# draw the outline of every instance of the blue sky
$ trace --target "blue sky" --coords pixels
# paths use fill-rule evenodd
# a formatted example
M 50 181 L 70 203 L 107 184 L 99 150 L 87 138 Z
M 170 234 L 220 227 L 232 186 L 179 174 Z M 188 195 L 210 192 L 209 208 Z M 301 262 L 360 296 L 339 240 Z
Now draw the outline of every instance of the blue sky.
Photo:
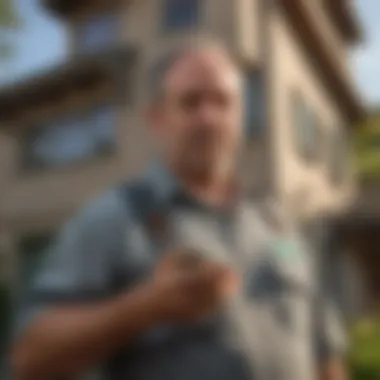
M 41 69 L 63 59 L 66 54 L 66 43 L 64 26 L 44 12 L 38 4 L 39 0 L 15 0 L 25 24 L 20 32 L 16 33 L 15 40 L 17 51 L 17 56 L 4 70 L 1 77 L 12 81 L 30 74 L 36 70 Z M 366 101 L 372 104 L 380 103 L 380 24 L 378 20 L 380 13 L 380 0 L 356 0 L 356 6 L 366 34 L 366 42 L 352 53 L 352 67 L 357 84 Z

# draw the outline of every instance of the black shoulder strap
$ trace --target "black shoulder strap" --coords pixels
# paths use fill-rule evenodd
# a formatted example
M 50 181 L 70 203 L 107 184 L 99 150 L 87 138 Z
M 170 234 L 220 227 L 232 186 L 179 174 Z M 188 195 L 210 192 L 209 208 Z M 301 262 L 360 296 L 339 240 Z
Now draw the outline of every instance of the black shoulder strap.
M 157 209 L 158 205 L 154 190 L 151 185 L 146 181 L 140 180 L 135 182 L 122 184 L 119 189 L 121 196 L 128 211 L 135 220 L 141 222 L 145 222 L 149 216 L 153 212 Z
M 132 218 L 132 224 L 137 223 L 145 226 L 146 222 L 153 211 L 156 207 L 156 199 L 154 195 L 155 194 L 149 183 L 147 181 L 139 180 L 128 182 L 120 184 L 117 188 L 118 197 L 121 199 L 121 205 L 124 209 L 128 219 Z M 121 246 L 121 250 L 116 250 L 114 260 L 112 266 L 112 271 L 111 288 L 116 292 L 122 291 L 129 283 L 129 281 L 135 281 L 128 278 L 128 280 L 122 265 L 120 265 L 121 259 L 125 255 L 124 248 L 125 240 L 124 236 L 127 227 L 123 226 L 121 229 L 122 236 L 120 236 Z M 135 276 L 131 272 L 131 277 Z

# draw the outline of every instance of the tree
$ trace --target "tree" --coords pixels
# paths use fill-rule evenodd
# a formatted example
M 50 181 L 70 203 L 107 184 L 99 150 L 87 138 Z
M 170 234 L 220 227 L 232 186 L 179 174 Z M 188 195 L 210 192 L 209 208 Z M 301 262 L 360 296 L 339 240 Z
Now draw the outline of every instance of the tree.
M 11 0 L 0 0 L 0 28 L 11 29 L 19 27 L 20 20 L 18 14 L 17 14 L 14 2 Z
M 380 110 L 374 110 L 372 113 L 357 129 L 355 137 L 355 153 L 358 172 L 362 179 L 367 180 L 373 180 L 380 181 Z
M 21 22 L 18 14 L 16 8 L 15 4 L 13 0 L 0 0 L 0 60 L 4 60 L 9 59 L 12 55 L 14 51 L 13 46 L 11 39 L 11 32 L 17 30 L 20 26 Z

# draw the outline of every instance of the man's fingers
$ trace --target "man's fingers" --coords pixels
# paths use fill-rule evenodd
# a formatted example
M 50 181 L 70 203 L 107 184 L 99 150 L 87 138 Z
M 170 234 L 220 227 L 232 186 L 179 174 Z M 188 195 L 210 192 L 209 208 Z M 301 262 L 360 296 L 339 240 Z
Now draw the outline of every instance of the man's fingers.
M 211 295 L 220 296 L 230 294 L 237 290 L 238 278 L 231 270 L 220 265 L 216 265 L 209 263 L 205 263 L 197 269 L 187 274 L 187 286 L 189 287 L 189 291 L 194 291 L 206 295 L 204 296 Z

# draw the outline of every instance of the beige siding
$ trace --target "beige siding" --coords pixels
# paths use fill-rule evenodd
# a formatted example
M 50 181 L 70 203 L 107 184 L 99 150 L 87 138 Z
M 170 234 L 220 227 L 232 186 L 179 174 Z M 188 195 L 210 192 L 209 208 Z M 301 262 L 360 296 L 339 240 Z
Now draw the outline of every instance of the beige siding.
M 322 154 L 322 160 L 308 166 L 295 148 L 293 130 L 290 96 L 293 89 L 299 89 L 306 99 L 318 113 L 328 134 L 335 128 L 346 128 L 346 122 L 342 114 L 338 111 L 337 107 L 311 65 L 312 58 L 308 60 L 295 39 L 289 26 L 279 13 L 273 12 L 269 28 L 271 49 L 270 56 L 270 90 L 272 98 L 272 121 L 274 130 L 272 134 L 275 160 L 277 191 L 289 202 L 291 196 L 305 207 L 305 213 L 320 211 L 326 209 L 331 211 L 345 207 L 350 200 L 353 190 L 352 176 L 348 177 L 345 184 L 338 188 L 331 184 L 327 176 L 328 168 L 327 163 L 323 159 L 327 154 Z M 301 209 L 299 204 L 296 209 Z
M 238 0 L 234 1 L 226 0 L 206 0 L 202 2 L 201 17 L 198 25 L 194 28 L 180 33 L 167 32 L 163 23 L 163 0 L 153 0 L 148 2 L 135 2 L 126 8 L 123 35 L 123 40 L 132 44 L 132 46 L 138 46 L 144 56 L 149 55 L 153 52 L 158 50 L 162 46 L 173 40 L 182 38 L 185 35 L 191 35 L 195 33 L 201 33 L 220 37 L 227 45 L 238 57 L 254 63 L 258 62 L 260 58 L 259 0 Z

